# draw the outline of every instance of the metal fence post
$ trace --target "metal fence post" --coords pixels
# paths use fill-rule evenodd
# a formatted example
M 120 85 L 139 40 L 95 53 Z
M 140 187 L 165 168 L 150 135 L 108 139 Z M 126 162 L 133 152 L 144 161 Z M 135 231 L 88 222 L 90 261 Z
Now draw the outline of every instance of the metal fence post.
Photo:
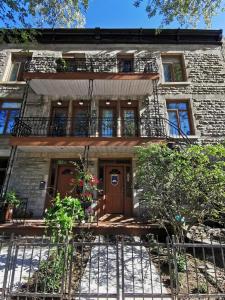
M 3 298 L 6 298 L 7 283 L 8 279 L 8 275 L 10 267 L 10 265 L 12 257 L 12 252 L 14 240 L 14 233 L 12 233 L 10 237 L 10 240 L 8 248 L 7 256 L 5 266 L 4 277 L 3 281 L 3 285 L 2 292 Z

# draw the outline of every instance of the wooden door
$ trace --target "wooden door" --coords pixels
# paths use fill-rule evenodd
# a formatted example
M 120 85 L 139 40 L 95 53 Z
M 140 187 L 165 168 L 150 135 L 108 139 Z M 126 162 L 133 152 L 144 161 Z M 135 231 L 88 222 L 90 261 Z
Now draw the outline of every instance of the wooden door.
M 115 166 L 111 165 L 113 166 L 106 166 L 105 169 L 105 189 L 106 205 L 105 209 L 106 213 L 108 213 L 123 214 L 124 210 L 124 168 L 121 166 Z
M 57 173 L 57 178 L 56 187 L 57 193 L 60 193 L 61 197 L 65 197 L 66 195 L 71 196 L 72 196 L 77 192 L 73 190 L 74 185 L 72 184 L 72 180 L 75 176 L 75 168 L 74 166 L 70 166 L 60 165 L 62 166 L 58 166 Z
M 49 131 L 50 135 L 57 136 L 66 136 L 67 124 L 68 118 L 67 120 L 68 114 L 68 107 L 64 106 L 66 107 L 53 107 L 52 109 L 50 126 Z

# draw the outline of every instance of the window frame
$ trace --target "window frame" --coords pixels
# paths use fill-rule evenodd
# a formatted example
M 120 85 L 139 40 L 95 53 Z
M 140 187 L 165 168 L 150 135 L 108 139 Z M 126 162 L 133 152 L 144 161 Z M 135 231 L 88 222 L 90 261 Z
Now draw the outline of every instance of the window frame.
M 21 106 L 17 109 L 18 108 L 2 108 L 2 104 L 5 103 L 9 102 L 16 103 L 20 103 L 22 106 L 22 100 L 14 99 L 0 99 L 0 111 L 5 110 L 3 111 L 7 111 L 6 121 L 5 122 L 4 126 L 3 133 L 0 133 L 0 137 L 2 136 L 6 136 L 10 135 L 10 133 L 6 133 L 6 130 L 8 126 L 8 124 L 10 117 L 10 113 L 8 113 L 14 110 L 18 110 L 20 114 Z
M 133 53 L 118 53 L 117 56 L 117 69 L 119 73 L 133 73 L 135 72 L 134 55 Z M 128 72 L 124 71 L 123 72 L 124 65 L 123 67 L 123 62 L 125 62 L 126 61 L 130 61 L 131 63 L 131 71 Z
M 178 83 L 187 82 L 187 76 L 185 62 L 183 53 L 161 53 L 162 71 L 163 77 L 162 75 L 163 81 L 163 83 L 168 83 L 166 84 L 173 83 Z M 175 76 L 174 65 L 178 63 L 180 63 L 181 68 L 182 72 L 182 81 L 175 81 Z M 170 68 L 172 81 L 166 81 L 165 78 L 164 68 L 164 64 L 170 65 Z M 172 60 L 173 59 L 177 59 L 177 62 L 173 61 Z M 165 59 L 168 61 L 163 61 Z M 170 60 L 171 59 L 171 62 Z
M 24 71 L 25 64 L 32 59 L 32 53 L 28 53 L 12 52 L 10 58 L 10 65 L 7 73 L 6 80 L 9 82 L 24 82 L 22 75 Z M 18 68 L 16 76 L 16 80 L 10 80 L 10 79 L 12 72 L 14 63 L 15 64 L 19 63 L 17 64 L 19 64 L 19 68 Z
M 186 99 L 167 99 L 166 101 L 166 105 L 168 120 L 169 118 L 169 112 L 176 112 L 177 121 L 179 130 L 183 131 L 181 127 L 180 117 L 179 115 L 179 111 L 184 112 L 186 111 L 188 116 L 189 125 L 190 129 L 190 134 L 183 133 L 187 135 L 187 136 L 191 136 L 195 134 L 193 118 L 192 110 L 191 108 L 190 101 Z M 187 105 L 187 109 L 172 109 L 168 108 L 168 104 L 172 104 L 170 103 L 186 103 Z

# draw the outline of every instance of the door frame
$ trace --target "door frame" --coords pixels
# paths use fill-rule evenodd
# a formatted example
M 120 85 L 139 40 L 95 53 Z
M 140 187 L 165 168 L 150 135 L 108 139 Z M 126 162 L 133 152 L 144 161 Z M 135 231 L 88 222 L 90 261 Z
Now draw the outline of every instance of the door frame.
M 133 191 L 133 171 L 132 160 L 131 158 L 123 159 L 113 159 L 107 158 L 109 159 L 99 159 L 98 162 L 98 176 L 99 178 L 100 168 L 102 167 L 104 168 L 103 173 L 104 171 L 104 178 L 103 189 L 104 187 L 103 195 L 100 197 L 105 197 L 106 185 L 106 166 L 124 167 L 123 168 L 123 210 L 122 214 L 124 215 L 128 215 L 132 216 L 133 214 L 133 192 L 132 191 L 131 195 L 130 199 L 126 194 L 127 186 L 126 175 L 127 177 L 126 168 L 126 167 L 130 167 L 131 177 L 131 188 L 132 190 Z M 126 205 L 125 205 L 128 200 L 130 203 L 130 212 L 127 208 L 126 210 Z

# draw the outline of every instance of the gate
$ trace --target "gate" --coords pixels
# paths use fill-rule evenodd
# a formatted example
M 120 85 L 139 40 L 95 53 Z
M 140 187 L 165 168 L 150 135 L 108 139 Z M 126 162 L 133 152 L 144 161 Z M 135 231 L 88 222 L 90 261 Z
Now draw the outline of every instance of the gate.
M 160 243 L 152 237 L 146 240 L 130 236 L 94 236 L 85 234 L 83 237 L 77 236 L 72 240 L 62 243 L 56 243 L 48 237 L 38 237 L 34 238 L 24 237 L 11 237 L 11 239 L 1 239 L 0 248 L 0 295 L 2 299 L 32 299 L 56 298 L 61 299 L 181 299 L 225 299 L 225 263 L 224 258 L 225 244 L 220 243 L 207 245 L 203 244 L 177 243 L 168 241 L 164 243 Z

